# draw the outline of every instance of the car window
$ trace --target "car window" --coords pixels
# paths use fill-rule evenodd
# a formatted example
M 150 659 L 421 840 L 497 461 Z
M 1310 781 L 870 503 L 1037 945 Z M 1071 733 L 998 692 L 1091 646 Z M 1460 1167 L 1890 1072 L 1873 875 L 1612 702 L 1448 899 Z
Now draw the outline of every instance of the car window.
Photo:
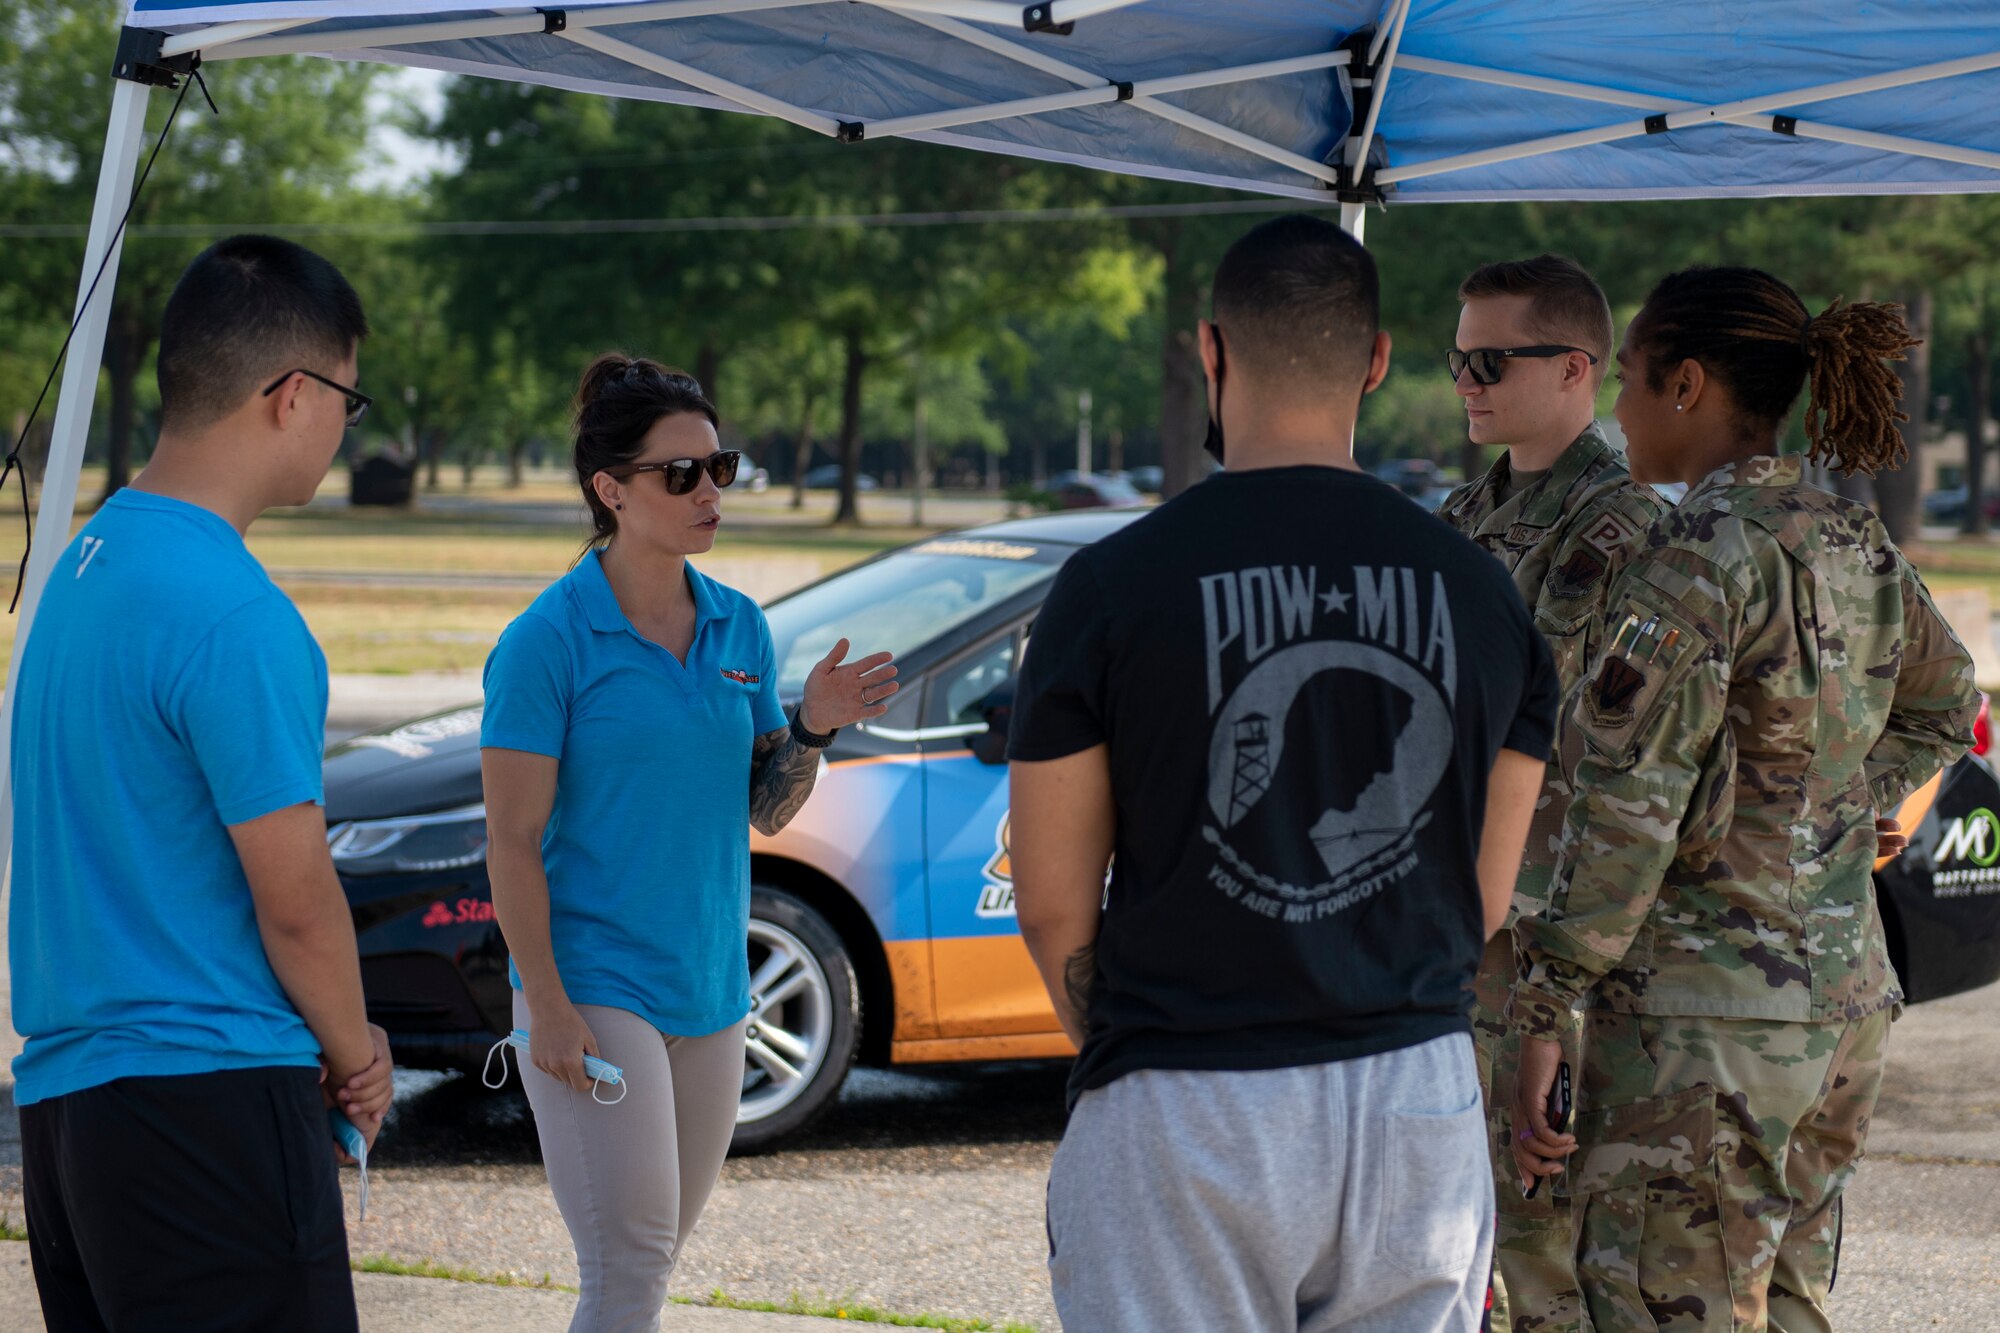
M 853 569 L 768 607 L 781 693 L 801 693 L 808 670 L 842 637 L 850 639 L 852 656 L 885 650 L 901 656 L 953 631 L 1016 594 L 1052 579 L 1066 548 L 1042 548 L 1031 544 L 942 537 Z
M 1016 636 L 1010 633 L 976 651 L 938 673 L 932 680 L 932 698 L 942 702 L 934 705 L 939 725 L 969 724 L 986 721 L 980 705 L 992 692 L 1011 678 L 1017 666 Z

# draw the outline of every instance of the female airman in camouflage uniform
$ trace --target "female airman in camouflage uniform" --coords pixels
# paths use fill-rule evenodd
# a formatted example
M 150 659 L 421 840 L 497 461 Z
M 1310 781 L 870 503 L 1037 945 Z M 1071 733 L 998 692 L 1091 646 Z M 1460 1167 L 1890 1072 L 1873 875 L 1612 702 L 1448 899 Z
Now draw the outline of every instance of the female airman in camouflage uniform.
M 1636 479 L 1693 483 L 1682 505 L 1648 531 L 1612 591 L 1603 648 L 1568 707 L 1584 744 L 1546 915 L 1518 923 L 1521 971 L 1510 1009 L 1523 1038 L 1516 1104 L 1516 1157 L 1524 1172 L 1551 1174 L 1568 1161 L 1585 1304 L 1598 1333 L 1645 1329 L 1826 1330 L 1842 1190 L 1853 1169 L 1880 1084 L 1884 1039 L 1899 996 L 1872 894 L 1877 818 L 1968 747 L 1977 701 L 1969 658 L 1872 512 L 1802 480 L 1809 459 L 1868 474 L 1902 460 L 1892 362 L 1914 343 L 1895 307 L 1835 304 L 1815 319 L 1786 284 L 1755 269 L 1705 269 L 1672 275 L 1658 286 L 1624 337 L 1617 408 Z M 1543 1111 L 1558 1049 L 1548 1040 L 1575 1007 L 1587 1010 L 1575 1137 L 1552 1133 Z M 1781 428 L 1809 373 L 1808 458 L 1776 456 Z

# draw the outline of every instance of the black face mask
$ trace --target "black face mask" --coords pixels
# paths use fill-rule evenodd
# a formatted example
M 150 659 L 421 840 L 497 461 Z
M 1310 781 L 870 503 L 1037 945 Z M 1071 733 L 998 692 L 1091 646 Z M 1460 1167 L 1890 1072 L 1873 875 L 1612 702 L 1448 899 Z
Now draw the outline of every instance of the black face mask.
M 1216 357 L 1214 407 L 1208 418 L 1206 435 L 1203 446 L 1219 465 L 1225 464 L 1225 442 L 1220 420 L 1224 370 L 1224 349 L 1219 328 L 1211 321 L 1210 327 L 1214 337 Z

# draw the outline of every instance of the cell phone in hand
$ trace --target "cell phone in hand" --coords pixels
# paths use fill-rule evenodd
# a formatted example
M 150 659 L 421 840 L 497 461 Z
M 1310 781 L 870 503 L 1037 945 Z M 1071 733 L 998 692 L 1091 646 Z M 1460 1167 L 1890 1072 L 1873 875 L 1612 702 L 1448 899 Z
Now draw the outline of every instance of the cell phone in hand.
M 1572 1109 L 1572 1079 L 1570 1065 L 1564 1060 L 1559 1066 L 1555 1080 L 1551 1088 L 1546 1108 L 1547 1119 L 1552 1130 L 1559 1134 L 1567 1131 Z M 1524 1197 L 1529 1199 L 1535 1198 L 1545 1177 L 1537 1176 L 1524 1192 Z

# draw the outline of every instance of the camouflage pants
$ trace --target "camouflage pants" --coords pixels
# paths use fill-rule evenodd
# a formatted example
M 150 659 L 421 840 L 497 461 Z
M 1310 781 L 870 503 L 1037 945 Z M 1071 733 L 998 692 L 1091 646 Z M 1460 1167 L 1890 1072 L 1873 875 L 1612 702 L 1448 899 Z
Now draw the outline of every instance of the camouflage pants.
M 1789 1333 L 1828 1333 L 1825 1302 L 1832 1280 L 1839 1233 L 1841 1194 L 1855 1167 L 1880 1086 L 1890 1014 L 1822 1023 L 1617 1014 L 1599 1010 L 1588 1014 L 1578 1136 L 1582 1147 L 1567 1173 L 1578 1216 L 1578 1273 L 1596 1333 L 1708 1330 Z
M 1572 1212 L 1561 1175 L 1544 1182 L 1533 1201 L 1523 1198 L 1510 1147 L 1511 1107 L 1519 1042 L 1502 1014 L 1516 972 L 1511 931 L 1490 940 L 1475 981 L 1473 1019 L 1479 1077 L 1485 1102 L 1497 1208 L 1491 1328 L 1497 1333 L 1587 1333 L 1573 1258 Z M 1576 1068 L 1573 1042 L 1565 1042 L 1572 1052 L 1572 1069 Z

